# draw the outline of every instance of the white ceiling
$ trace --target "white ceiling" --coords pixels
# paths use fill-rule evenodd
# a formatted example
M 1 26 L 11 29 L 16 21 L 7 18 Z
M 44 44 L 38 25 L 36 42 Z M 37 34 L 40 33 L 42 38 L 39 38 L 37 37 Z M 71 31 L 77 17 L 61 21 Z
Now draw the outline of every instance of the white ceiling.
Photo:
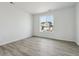
M 45 12 L 49 10 L 53 10 L 61 8 L 71 6 L 76 4 L 73 2 L 15 2 L 15 6 L 19 8 L 20 8 L 25 11 L 33 14 Z

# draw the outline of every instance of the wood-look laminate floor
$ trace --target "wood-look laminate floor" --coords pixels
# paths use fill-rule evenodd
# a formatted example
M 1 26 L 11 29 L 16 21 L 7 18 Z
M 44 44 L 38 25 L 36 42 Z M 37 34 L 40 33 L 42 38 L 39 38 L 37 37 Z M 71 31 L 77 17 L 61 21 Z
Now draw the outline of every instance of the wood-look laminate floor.
M 48 39 L 36 37 L 32 37 L 32 38 L 22 40 L 8 44 L 1 46 L 0 47 L 0 56 L 79 56 L 79 47 L 74 43 L 70 42 L 60 41 Z

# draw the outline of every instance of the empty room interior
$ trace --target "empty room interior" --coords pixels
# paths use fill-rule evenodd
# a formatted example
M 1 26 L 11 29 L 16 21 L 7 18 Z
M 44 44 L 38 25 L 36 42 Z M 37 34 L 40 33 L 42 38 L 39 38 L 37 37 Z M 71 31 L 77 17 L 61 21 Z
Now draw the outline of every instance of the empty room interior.
M 79 56 L 79 3 L 77 2 L 0 2 L 0 56 Z

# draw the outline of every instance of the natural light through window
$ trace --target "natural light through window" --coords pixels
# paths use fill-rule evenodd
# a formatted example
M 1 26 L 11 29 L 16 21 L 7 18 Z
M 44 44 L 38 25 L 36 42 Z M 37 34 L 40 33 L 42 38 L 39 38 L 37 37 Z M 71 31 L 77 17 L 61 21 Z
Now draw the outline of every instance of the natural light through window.
M 54 19 L 53 16 L 40 16 L 40 32 L 52 32 L 53 30 L 54 23 Z

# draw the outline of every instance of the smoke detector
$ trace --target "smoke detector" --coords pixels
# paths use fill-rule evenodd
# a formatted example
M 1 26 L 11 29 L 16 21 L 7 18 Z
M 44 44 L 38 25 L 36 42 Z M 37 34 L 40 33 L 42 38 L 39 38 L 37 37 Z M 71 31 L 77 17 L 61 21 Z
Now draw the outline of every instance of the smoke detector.
M 12 2 L 8 2 L 13 5 L 16 3 Z

